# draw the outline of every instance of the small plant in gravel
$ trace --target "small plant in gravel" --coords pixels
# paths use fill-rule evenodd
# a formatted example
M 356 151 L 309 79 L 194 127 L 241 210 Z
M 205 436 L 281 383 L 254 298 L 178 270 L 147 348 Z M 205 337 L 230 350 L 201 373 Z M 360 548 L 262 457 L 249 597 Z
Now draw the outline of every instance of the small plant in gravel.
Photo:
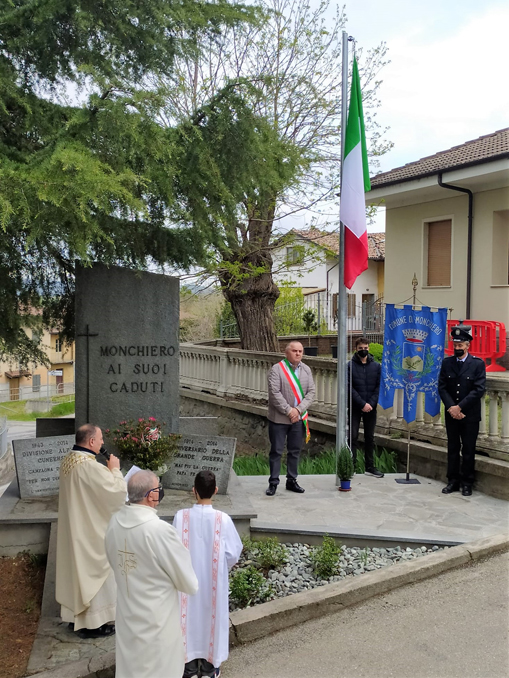
M 310 556 L 315 574 L 322 579 L 327 579 L 337 574 L 338 570 L 339 558 L 341 551 L 341 547 L 337 545 L 334 539 L 328 535 L 324 535 L 322 545 L 315 548 Z
M 254 541 L 247 537 L 242 538 L 244 557 L 248 560 L 253 561 L 255 565 L 263 570 L 267 573 L 271 569 L 277 569 L 284 565 L 288 559 L 288 552 L 286 547 L 278 541 L 276 537 L 269 538 L 259 541 Z
M 276 536 L 262 541 L 256 542 L 257 553 L 256 560 L 264 570 L 277 569 L 286 563 L 288 559 L 287 550 L 283 544 L 280 544 Z
M 267 581 L 261 572 L 258 571 L 255 566 L 251 565 L 244 568 L 235 570 L 230 576 L 230 596 L 233 602 L 241 607 L 245 607 L 249 606 L 251 602 L 263 602 L 273 595 L 273 591 L 272 586 Z

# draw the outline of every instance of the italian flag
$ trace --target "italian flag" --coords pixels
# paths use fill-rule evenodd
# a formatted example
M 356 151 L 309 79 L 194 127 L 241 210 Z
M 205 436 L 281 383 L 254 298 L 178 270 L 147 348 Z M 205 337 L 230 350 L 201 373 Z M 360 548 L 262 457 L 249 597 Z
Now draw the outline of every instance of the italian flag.
M 365 192 L 371 190 L 368 165 L 359 74 L 356 60 L 354 57 L 349 111 L 345 139 L 345 145 L 341 187 L 340 218 L 345 227 L 344 276 L 344 284 L 350 290 L 358 275 L 368 268 L 368 247 L 365 204 Z

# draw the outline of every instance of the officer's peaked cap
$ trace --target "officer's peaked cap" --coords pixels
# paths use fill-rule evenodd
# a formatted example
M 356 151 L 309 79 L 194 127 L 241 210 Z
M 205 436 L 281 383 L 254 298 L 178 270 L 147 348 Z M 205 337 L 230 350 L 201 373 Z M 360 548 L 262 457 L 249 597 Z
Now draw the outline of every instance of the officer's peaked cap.
M 459 342 L 470 341 L 474 340 L 471 334 L 472 327 L 467 325 L 463 325 L 460 321 L 460 325 L 454 326 L 451 330 L 451 335 L 453 342 Z

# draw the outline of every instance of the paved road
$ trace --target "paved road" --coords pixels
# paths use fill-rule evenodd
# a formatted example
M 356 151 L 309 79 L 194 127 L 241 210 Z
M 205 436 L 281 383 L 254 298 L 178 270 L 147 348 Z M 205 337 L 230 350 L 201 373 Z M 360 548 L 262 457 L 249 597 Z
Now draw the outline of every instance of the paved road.
M 222 670 L 222 678 L 298 678 L 302 677 L 325 678 L 507 678 L 509 674 L 508 622 L 509 554 L 502 554 L 483 562 L 457 569 L 426 581 L 399 589 L 333 615 L 311 621 L 232 651 Z

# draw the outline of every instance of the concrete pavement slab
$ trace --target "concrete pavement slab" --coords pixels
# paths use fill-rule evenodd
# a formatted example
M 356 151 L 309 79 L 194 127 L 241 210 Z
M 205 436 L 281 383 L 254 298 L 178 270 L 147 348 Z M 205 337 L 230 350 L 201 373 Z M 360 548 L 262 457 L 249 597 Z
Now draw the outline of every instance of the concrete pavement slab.
M 411 538 L 424 538 L 464 542 L 495 534 L 509 531 L 509 502 L 474 491 L 472 497 L 464 497 L 459 493 L 448 495 L 441 494 L 444 483 L 415 475 L 420 481 L 420 485 L 400 485 L 394 481 L 403 474 L 387 474 L 382 479 L 356 474 L 352 480 L 352 491 L 347 493 L 337 492 L 334 475 L 299 476 L 299 481 L 306 491 L 302 496 L 285 490 L 283 481 L 274 497 L 266 497 L 267 478 L 258 476 L 240 476 L 239 479 L 258 517 L 251 525 L 271 523 L 287 526 L 321 526 L 336 531 L 361 531 L 365 534 Z

